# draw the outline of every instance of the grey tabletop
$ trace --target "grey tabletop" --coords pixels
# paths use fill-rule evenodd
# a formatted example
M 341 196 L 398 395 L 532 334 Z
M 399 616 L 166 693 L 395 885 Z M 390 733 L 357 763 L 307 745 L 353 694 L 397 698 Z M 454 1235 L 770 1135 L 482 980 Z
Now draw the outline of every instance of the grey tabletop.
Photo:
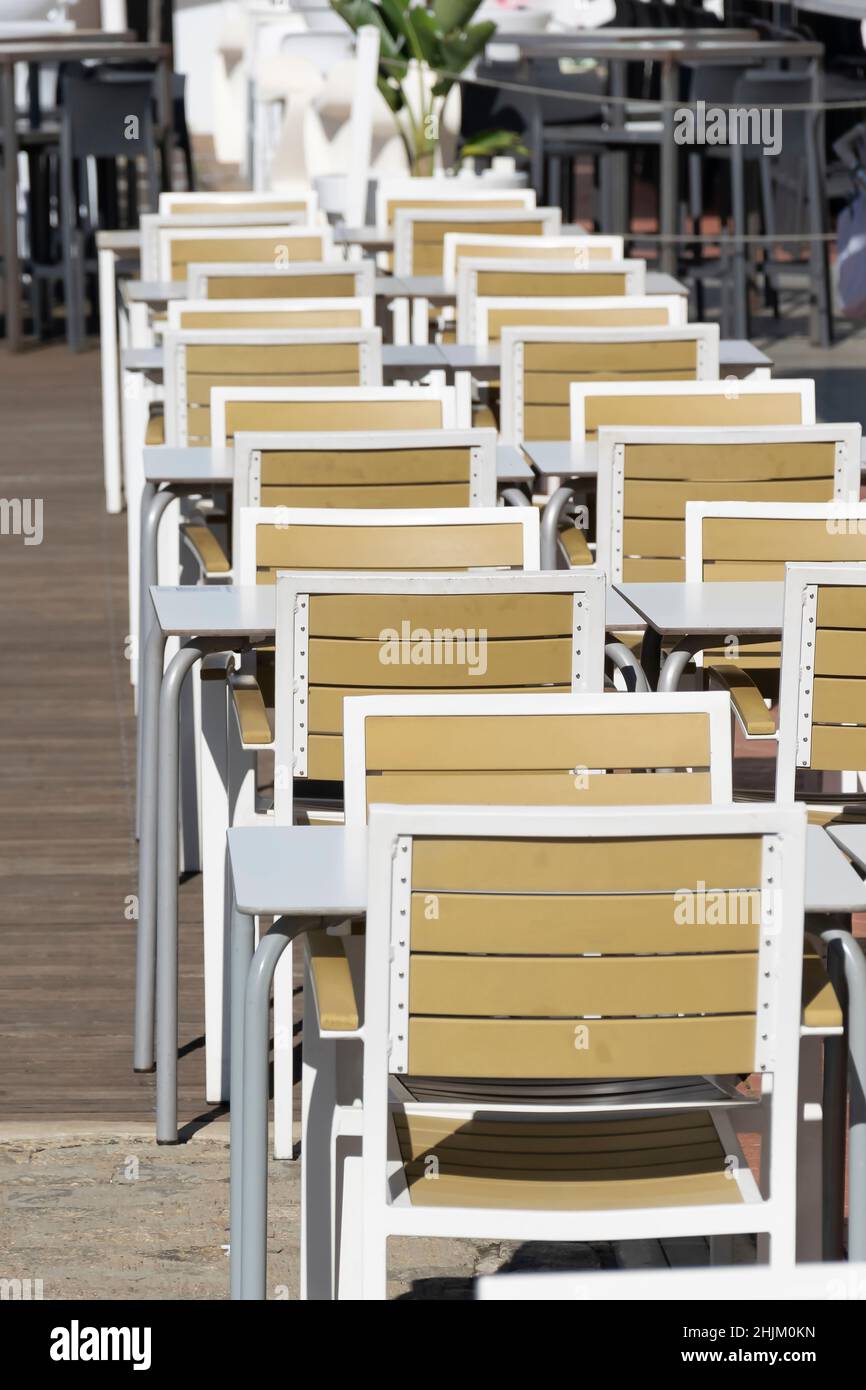
M 456 300 L 456 290 L 447 288 L 443 276 L 413 276 L 383 277 L 376 281 L 376 294 L 391 294 L 396 297 L 423 298 L 433 301 L 450 302 Z M 662 272 L 648 271 L 646 275 L 646 294 L 651 295 L 688 295 L 687 287 L 672 276 Z
M 835 842 L 847 852 L 858 866 L 866 872 L 866 824 L 849 824 L 839 823 L 827 827 L 827 832 Z
M 597 444 L 593 441 L 587 442 L 584 447 L 584 455 L 580 468 L 575 468 L 572 462 L 572 446 L 570 440 L 523 441 L 520 447 L 532 464 L 536 472 L 543 477 L 580 477 L 595 476 L 597 472 Z M 861 471 L 866 473 L 866 437 L 861 442 Z
M 131 280 L 126 283 L 124 291 L 128 300 L 132 302 L 158 303 L 164 303 L 170 300 L 186 298 L 188 293 L 187 281 L 153 281 Z
M 501 368 L 501 344 L 494 343 L 484 348 L 469 344 L 441 344 L 439 350 L 448 365 L 455 370 L 493 370 Z M 773 360 L 748 341 L 731 339 L 720 341 L 719 357 L 720 373 L 730 367 L 749 368 L 770 368 Z
M 291 914 L 357 915 L 365 910 L 367 895 L 366 831 L 365 827 L 328 826 L 239 827 L 228 831 L 228 846 L 238 909 L 248 914 Z M 807 836 L 805 906 L 810 913 L 852 912 L 866 909 L 866 886 L 820 826 L 809 826 Z
M 158 623 L 166 635 L 181 636 L 218 636 L 233 637 L 273 633 L 275 624 L 275 587 L 270 585 L 190 585 L 186 586 L 153 586 L 150 591 Z M 606 602 L 606 623 L 609 628 L 642 627 L 641 618 L 622 596 L 608 588 Z
M 646 621 L 649 625 L 662 635 L 675 636 L 710 634 L 767 634 L 780 632 L 782 627 L 784 586 L 782 582 L 732 582 L 706 583 L 692 582 L 618 583 L 614 587 Z
M 110 250 L 120 252 L 129 252 L 140 250 L 142 238 L 140 229 L 107 229 L 96 232 L 96 245 L 99 250 Z
M 148 446 L 143 451 L 145 478 L 148 482 L 180 486 L 192 485 L 196 483 L 218 485 L 231 483 L 234 475 L 233 452 L 230 448 L 196 447 Z M 503 484 L 531 482 L 534 476 L 532 469 L 515 446 L 497 445 L 496 454 L 497 482 Z

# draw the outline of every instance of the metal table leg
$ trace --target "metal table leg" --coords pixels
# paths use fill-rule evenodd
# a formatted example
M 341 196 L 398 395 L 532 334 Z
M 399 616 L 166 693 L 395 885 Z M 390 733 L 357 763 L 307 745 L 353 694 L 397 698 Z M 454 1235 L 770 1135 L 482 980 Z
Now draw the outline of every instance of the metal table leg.
M 142 493 L 141 506 L 139 575 L 140 581 L 138 646 L 142 655 L 146 652 L 154 616 L 153 606 L 150 597 L 150 588 L 158 583 L 158 528 L 162 516 L 176 494 L 169 489 L 157 492 L 155 483 L 146 482 Z M 137 770 L 136 833 L 140 836 L 141 811 L 143 724 L 140 701 L 137 731 Z
M 247 976 L 254 951 L 254 919 L 238 910 L 233 899 L 231 926 L 231 1003 L 230 1038 L 231 1060 L 230 1085 L 231 1108 L 230 1121 L 230 1297 L 235 1300 L 241 1296 L 241 1234 L 242 1230 L 241 1207 L 243 1150 L 244 1011 Z
M 135 1017 L 134 1022 L 134 1070 L 146 1072 L 152 1071 L 154 1066 L 154 1009 L 156 938 L 157 793 L 159 760 L 158 745 L 159 702 L 166 638 L 157 623 L 150 630 L 147 647 L 143 654 L 138 729 L 141 751 L 139 782 L 139 858 Z

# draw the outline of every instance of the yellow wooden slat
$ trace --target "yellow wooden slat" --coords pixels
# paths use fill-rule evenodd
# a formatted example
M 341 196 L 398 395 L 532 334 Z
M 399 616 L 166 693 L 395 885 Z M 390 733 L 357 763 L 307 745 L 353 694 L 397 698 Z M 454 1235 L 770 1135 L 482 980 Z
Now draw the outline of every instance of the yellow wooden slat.
M 667 309 L 650 307 L 632 308 L 588 308 L 572 309 L 553 304 L 548 308 L 523 308 L 489 309 L 487 313 L 487 328 L 489 341 L 500 341 L 503 328 L 526 325 L 531 326 L 590 327 L 640 327 L 665 326 L 670 323 Z M 628 299 L 623 297 L 623 305 L 628 306 Z
M 503 593 L 431 594 L 408 593 L 388 594 L 314 594 L 310 596 L 309 631 L 312 637 L 352 637 L 356 639 L 375 639 L 386 628 L 400 628 L 405 621 L 413 628 L 484 628 L 491 641 L 508 637 L 545 637 L 571 634 L 574 598 L 566 593 L 521 593 L 512 591 Z
M 397 718 L 370 717 L 365 721 L 367 769 L 412 771 L 423 768 L 440 771 L 451 769 L 493 770 L 504 768 L 533 770 L 575 768 L 709 767 L 710 755 L 709 722 L 702 713 L 675 713 L 612 715 L 498 715 L 485 718 L 466 716 L 408 716 Z
M 447 686 L 472 688 L 483 684 L 520 685 L 530 672 L 534 683 L 571 683 L 572 643 L 570 638 L 504 639 L 492 642 L 477 632 L 435 630 L 403 640 L 400 627 L 385 627 L 381 640 L 364 641 L 345 639 L 315 638 L 308 644 L 309 680 L 316 684 L 373 684 L 433 689 Z
M 817 625 L 824 628 L 866 629 L 866 585 L 855 586 L 843 585 L 820 585 L 818 589 L 817 610 Z
M 412 1014 L 453 1017 L 604 1017 L 752 1013 L 757 1005 L 757 954 L 728 953 L 716 955 L 676 955 L 620 958 L 565 956 L 549 959 L 520 956 L 460 956 L 436 954 L 413 955 L 409 973 L 409 1007 Z
M 841 629 L 819 629 L 816 636 L 815 661 L 815 676 L 830 676 L 866 677 L 866 633 L 862 630 L 846 630 Z M 861 709 L 861 721 L 866 724 L 866 704 Z
M 221 274 L 210 275 L 207 282 L 209 299 L 323 298 L 356 297 L 356 277 L 354 272 L 334 269 L 322 275 L 312 275 L 300 273 L 288 273 L 284 275 L 262 276 L 251 275 L 237 276 Z
M 469 481 L 461 484 L 437 484 L 362 486 L 293 487 L 289 486 L 263 487 L 259 501 L 262 506 L 395 509 L 406 508 L 436 508 L 468 506 L 470 501 Z
M 762 840 L 755 836 L 718 837 L 696 836 L 663 838 L 597 839 L 589 841 L 547 840 L 416 838 L 413 845 L 412 888 L 423 892 L 482 891 L 526 893 L 531 891 L 568 892 L 641 891 L 690 892 L 703 883 L 709 892 L 729 888 L 748 890 L 760 884 Z
M 796 501 L 832 501 L 833 491 L 832 478 L 818 479 L 783 479 L 768 481 L 722 480 L 717 482 L 699 481 L 652 481 L 626 479 L 624 491 L 624 512 L 630 518 L 685 518 L 685 506 L 688 501 L 723 501 L 732 500 L 777 502 Z
M 361 384 L 359 368 L 350 371 L 329 373 L 318 369 L 310 373 L 300 369 L 272 373 L 261 371 L 234 373 L 227 370 L 193 374 L 186 379 L 187 406 L 209 407 L 213 389 L 219 387 L 243 389 L 252 386 L 262 388 L 355 387 Z
M 469 447 L 439 448 L 434 445 L 408 449 L 357 449 L 347 444 L 346 450 L 262 450 L 260 477 L 263 485 L 306 485 L 329 486 L 342 484 L 363 485 L 398 483 L 466 482 L 470 476 L 471 456 Z
M 819 725 L 812 726 L 810 764 L 812 768 L 830 771 L 859 770 L 866 769 L 866 727 Z
M 575 775 L 573 768 L 565 768 L 538 773 L 524 770 L 506 770 L 478 773 L 420 771 L 415 773 L 400 772 L 370 775 L 367 779 L 367 803 L 424 804 L 517 804 L 579 806 L 610 805 L 707 804 L 710 791 L 710 775 L 701 773 Z
M 727 482 L 744 482 L 826 478 L 831 482 L 834 476 L 835 446 L 833 442 L 799 442 L 794 441 L 749 443 L 720 439 L 718 443 L 678 443 L 673 436 L 662 444 L 628 444 L 624 446 L 624 468 L 626 478 L 704 482 L 721 485 Z M 833 494 L 830 486 L 827 498 Z
M 343 701 L 348 697 L 386 693 L 393 694 L 418 694 L 418 687 L 394 686 L 384 687 L 380 684 L 356 686 L 334 685 L 309 687 L 307 699 L 309 729 L 314 733 L 327 734 L 341 734 L 343 729 Z M 544 693 L 567 694 L 572 690 L 570 682 L 553 685 L 541 686 L 534 684 L 511 686 L 489 685 L 486 680 L 481 682 L 480 689 L 486 694 L 495 693 L 540 694 Z M 457 693 L 461 694 L 472 693 L 465 684 L 460 687 L 455 686 L 437 687 L 436 694 Z M 393 798 L 379 796 L 379 800 L 390 800 Z M 396 800 L 406 801 L 406 797 L 395 797 Z M 445 796 L 435 800 L 448 800 Z
M 359 1015 L 350 970 L 341 939 L 321 932 L 314 932 L 308 937 L 310 970 L 313 982 L 319 1015 L 319 1025 L 323 1030 L 338 1031 L 353 1031 L 359 1027 Z
M 553 1181 L 548 1177 L 533 1181 L 491 1175 L 439 1173 L 435 1181 L 431 1180 L 428 1165 L 418 1171 L 408 1170 L 412 1205 L 497 1209 L 583 1211 L 659 1208 L 742 1203 L 743 1198 L 739 1187 L 727 1171 L 718 1171 L 718 1160 L 714 1157 L 684 1165 L 688 1171 L 664 1171 L 648 1167 L 642 1170 L 640 1179 L 614 1178 L 607 1172 L 581 1174 L 579 1181 Z
M 524 371 L 529 378 L 532 373 L 583 374 L 590 372 L 600 374 L 608 369 L 623 372 L 640 371 L 646 367 L 658 371 L 668 368 L 675 370 L 695 370 L 697 355 L 696 341 L 689 340 L 650 339 L 646 340 L 613 342 L 601 341 L 577 342 L 560 341 L 552 342 L 526 342 L 524 346 Z
M 582 895 L 426 894 L 413 892 L 411 910 L 411 942 L 413 951 L 500 953 L 528 955 L 553 955 L 591 953 L 642 955 L 653 952 L 712 953 L 722 951 L 754 951 L 759 943 L 760 894 L 750 891 L 717 891 L 701 896 L 690 890 L 677 897 L 670 893 Z
M 781 391 L 774 394 L 744 393 L 727 397 L 723 394 L 654 395 L 628 396 L 587 396 L 585 412 L 587 430 L 594 435 L 600 425 L 674 425 L 684 427 L 719 426 L 726 425 L 801 424 L 801 398 L 799 393 Z
M 411 1018 L 408 1028 L 408 1071 L 419 1075 L 444 1077 L 583 1078 L 640 1077 L 749 1073 L 754 1067 L 755 1023 L 754 1015 L 675 1019 L 575 1021 Z
M 219 330 L 236 328 L 243 329 L 346 329 L 363 327 L 361 309 L 354 308 L 322 310 L 311 308 L 303 310 L 235 310 L 229 309 L 219 312 L 184 310 L 179 314 L 179 325 L 181 329 L 202 329 Z
M 479 297 L 586 297 L 605 296 L 614 297 L 626 295 L 626 272 L 614 272 L 597 269 L 569 274 L 521 271 L 478 271 L 476 275 L 476 292 Z
M 256 528 L 256 562 L 259 567 L 279 567 L 289 569 L 442 570 L 497 566 L 522 566 L 524 531 L 520 524 L 486 525 L 482 524 L 390 526 L 372 525 L 333 526 L 297 523 L 287 527 L 261 525 Z
M 311 342 L 254 344 L 236 342 L 215 344 L 190 343 L 186 349 L 187 373 L 229 373 L 235 376 L 257 373 L 273 376 L 288 372 L 305 374 L 354 372 L 359 370 L 360 344 L 352 342 Z
M 705 517 L 702 528 L 702 545 L 704 560 L 791 561 L 829 561 L 833 562 L 866 560 L 866 522 L 862 532 L 848 529 L 846 521 L 840 518 L 790 519 L 730 517 Z
M 862 679 L 848 679 L 820 677 L 813 680 L 812 701 L 812 719 L 816 724 L 847 724 L 866 723 L 866 682 Z
M 420 392 L 418 401 L 312 400 L 272 401 L 228 401 L 225 412 L 227 433 L 231 435 L 244 431 L 404 430 L 409 429 L 434 429 L 442 427 L 442 406 L 440 401 L 423 398 Z

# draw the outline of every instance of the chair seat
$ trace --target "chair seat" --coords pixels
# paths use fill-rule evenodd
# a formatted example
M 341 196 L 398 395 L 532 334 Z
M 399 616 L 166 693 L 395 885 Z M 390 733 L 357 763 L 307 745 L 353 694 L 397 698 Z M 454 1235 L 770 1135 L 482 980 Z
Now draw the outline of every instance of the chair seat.
M 644 1117 L 538 1121 L 460 1118 L 399 1112 L 393 1117 L 412 1204 L 418 1206 L 582 1210 L 740 1203 L 744 1200 L 738 1183 L 731 1179 L 724 1148 L 708 1110 Z

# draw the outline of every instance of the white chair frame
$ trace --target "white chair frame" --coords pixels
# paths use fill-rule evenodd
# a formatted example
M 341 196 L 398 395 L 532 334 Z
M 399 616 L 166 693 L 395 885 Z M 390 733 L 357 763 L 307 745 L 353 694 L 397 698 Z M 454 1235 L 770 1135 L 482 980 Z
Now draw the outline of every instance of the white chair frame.
M 719 362 L 719 327 L 714 324 L 694 324 L 676 327 L 616 328 L 565 328 L 520 326 L 503 328 L 501 342 L 501 379 L 500 428 L 504 443 L 517 444 L 524 439 L 524 410 L 525 404 L 523 384 L 525 345 L 529 343 L 591 343 L 692 342 L 696 344 L 696 362 L 697 383 L 718 382 Z M 632 383 L 623 382 L 624 392 L 633 390 Z M 651 382 L 642 384 L 653 386 L 666 384 Z M 574 408 L 572 396 L 571 412 L 573 417 Z
M 375 266 L 371 260 L 348 262 L 334 261 L 292 262 L 285 266 L 250 263 L 220 262 L 190 262 L 188 269 L 187 292 L 190 299 L 200 299 L 209 297 L 210 282 L 225 278 L 253 278 L 290 277 L 294 275 L 314 276 L 350 275 L 355 282 L 352 298 L 372 298 L 375 291 Z M 300 302 L 312 302 L 308 299 Z
M 637 310 L 650 308 L 664 311 L 667 315 L 667 324 L 649 325 L 636 324 L 632 327 L 678 327 L 687 325 L 687 300 L 681 295 L 635 295 L 629 296 L 626 303 L 625 297 L 564 297 L 553 300 L 539 296 L 526 297 L 514 296 L 479 296 L 475 302 L 474 338 L 466 339 L 479 348 L 489 347 L 489 314 L 498 310 L 551 310 L 578 312 L 582 310 L 621 310 L 626 307 Z M 464 338 L 459 320 L 457 330 L 458 342 L 462 342 Z M 607 325 L 585 325 L 589 331 Z M 611 327 L 624 328 L 633 326 L 610 324 Z M 582 327 L 575 323 L 574 328 Z
M 625 451 L 630 445 L 699 444 L 719 444 L 719 428 L 699 428 L 603 426 L 598 433 L 596 561 L 609 576 L 611 582 L 621 581 L 623 566 L 623 521 L 622 496 Z M 841 500 L 849 498 L 853 489 L 859 489 L 861 428 L 859 424 L 734 427 L 724 429 L 724 440 L 732 445 L 794 442 L 834 442 L 835 448 L 834 495 Z
M 165 281 L 171 280 L 170 243 L 174 241 L 201 240 L 204 232 L 208 240 L 218 244 L 220 240 L 232 241 L 241 237 L 245 240 L 273 240 L 276 234 L 280 237 L 280 243 L 290 248 L 293 241 L 307 239 L 312 235 L 320 238 L 322 245 L 321 264 L 328 264 L 333 261 L 342 262 L 342 252 L 333 244 L 333 233 L 329 225 L 306 226 L 276 218 L 272 225 L 262 225 L 262 216 L 252 218 L 254 225 L 234 225 L 214 227 L 212 218 L 206 218 L 199 227 L 183 227 L 175 231 L 172 226 L 163 227 L 158 231 L 159 245 L 158 279 Z M 285 267 L 302 262 L 292 262 L 290 255 Z M 217 261 L 218 257 L 214 255 L 213 260 Z
M 585 466 L 588 451 L 593 446 L 586 441 L 586 400 L 591 397 L 608 396 L 654 396 L 667 397 L 692 396 L 723 396 L 788 394 L 795 393 L 800 395 L 801 420 L 797 424 L 810 426 L 815 424 L 815 383 L 811 379 L 761 380 L 732 378 L 719 381 L 669 382 L 588 382 L 572 383 L 570 391 L 570 418 L 571 464 L 574 471 L 579 474 Z
M 246 401 L 250 402 L 333 401 L 417 401 L 419 391 L 427 398 L 440 401 L 442 409 L 442 429 L 467 429 L 471 427 L 471 421 L 458 418 L 460 403 L 455 388 L 437 382 L 403 386 L 313 387 L 223 387 L 211 388 L 211 435 L 212 447 L 226 447 L 226 405 L 231 402 Z
M 453 231 L 443 237 L 443 276 L 446 290 L 455 292 L 457 281 L 457 246 L 469 247 L 473 258 L 484 258 L 484 249 L 494 245 L 499 248 L 554 250 L 563 252 L 561 257 L 542 258 L 544 264 L 555 264 L 560 261 L 572 265 L 603 264 L 605 259 L 621 262 L 624 258 L 624 238 L 620 236 L 590 235 L 577 232 L 566 235 L 553 235 L 529 239 L 519 235 L 486 235 L 478 233 L 462 234 Z M 609 257 L 590 262 L 588 258 L 591 249 L 607 251 Z

